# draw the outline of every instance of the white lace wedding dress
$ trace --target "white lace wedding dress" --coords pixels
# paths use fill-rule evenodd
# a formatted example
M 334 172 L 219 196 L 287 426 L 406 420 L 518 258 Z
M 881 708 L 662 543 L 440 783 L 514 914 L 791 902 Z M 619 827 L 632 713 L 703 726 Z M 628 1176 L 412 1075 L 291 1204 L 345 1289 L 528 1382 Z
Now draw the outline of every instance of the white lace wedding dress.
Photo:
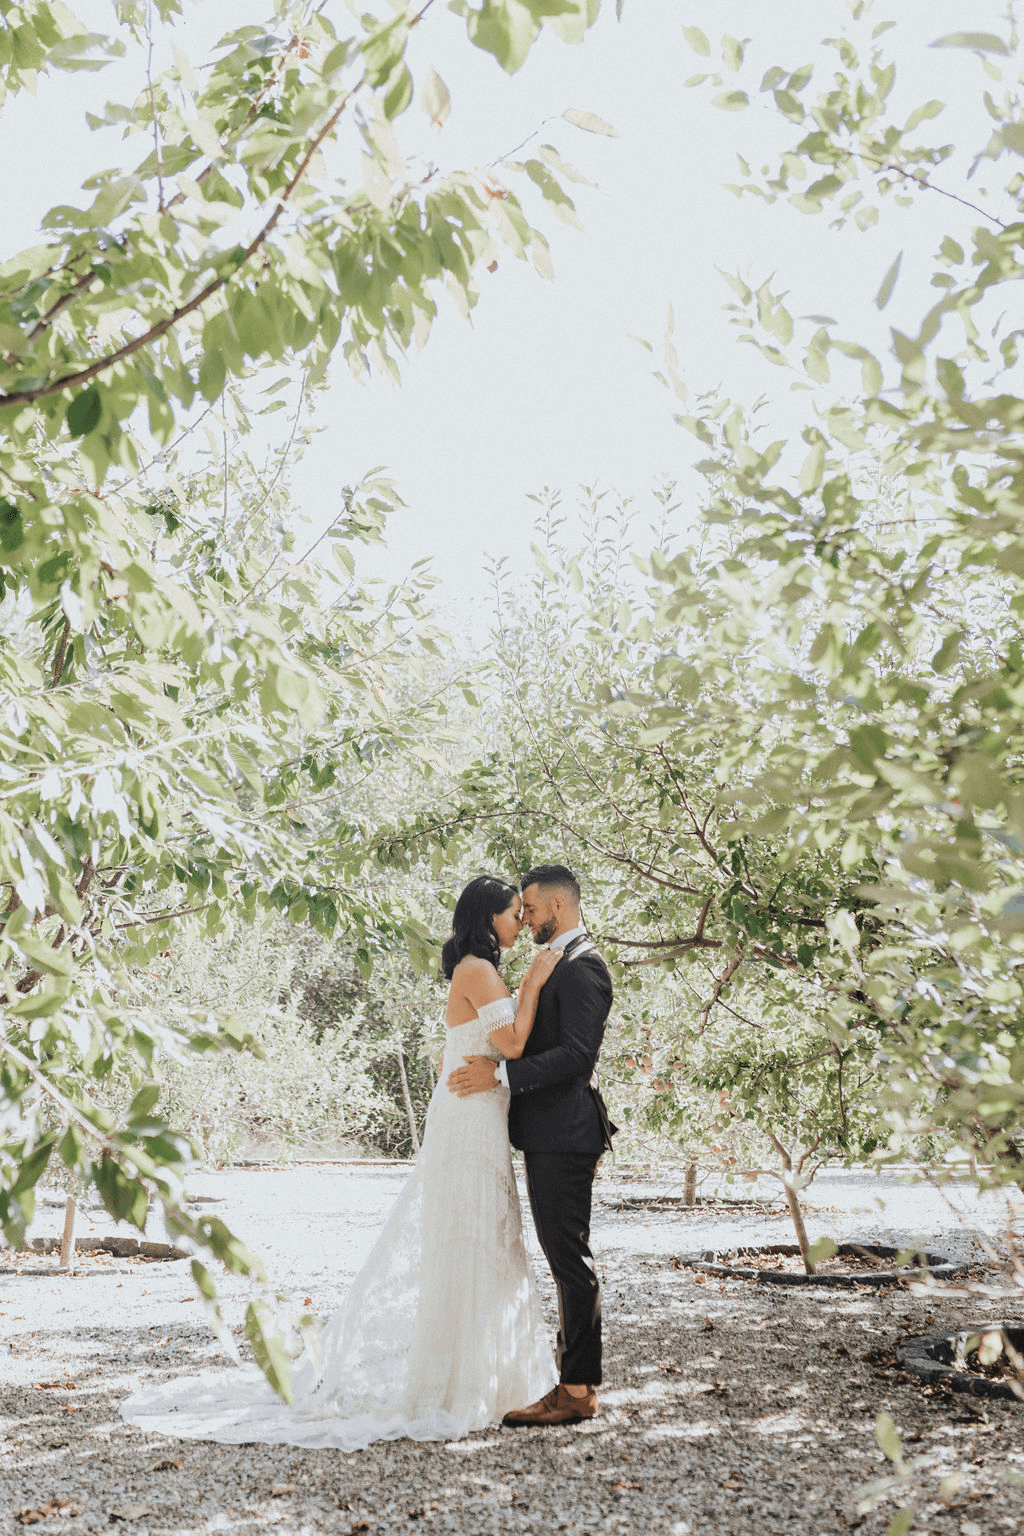
M 449 1029 L 439 1079 L 431 1098 L 420 1156 L 372 1250 L 339 1307 L 319 1333 L 316 1358 L 310 1349 L 293 1366 L 294 1404 L 288 1405 L 271 1389 L 255 1366 L 205 1372 L 139 1391 L 121 1404 L 122 1417 L 145 1430 L 181 1437 L 228 1442 L 280 1443 L 354 1451 L 382 1439 L 453 1440 L 498 1420 L 507 1410 L 536 1401 L 556 1383 L 557 1373 L 523 1239 L 521 1213 L 507 1133 L 508 1090 L 501 1087 L 460 1099 L 447 1088 L 446 1076 L 472 1054 L 501 1059 L 488 1034 L 514 1018 L 513 1000 L 503 999 L 482 1008 L 475 1020 Z

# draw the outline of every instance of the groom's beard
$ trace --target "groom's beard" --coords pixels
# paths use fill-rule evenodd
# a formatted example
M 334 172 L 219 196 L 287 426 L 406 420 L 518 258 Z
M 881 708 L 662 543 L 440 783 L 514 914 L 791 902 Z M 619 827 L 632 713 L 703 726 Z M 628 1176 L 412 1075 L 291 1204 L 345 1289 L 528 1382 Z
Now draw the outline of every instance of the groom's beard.
M 548 920 L 533 931 L 533 940 L 536 945 L 541 946 L 549 943 L 555 935 L 557 924 L 556 920 L 552 918 Z

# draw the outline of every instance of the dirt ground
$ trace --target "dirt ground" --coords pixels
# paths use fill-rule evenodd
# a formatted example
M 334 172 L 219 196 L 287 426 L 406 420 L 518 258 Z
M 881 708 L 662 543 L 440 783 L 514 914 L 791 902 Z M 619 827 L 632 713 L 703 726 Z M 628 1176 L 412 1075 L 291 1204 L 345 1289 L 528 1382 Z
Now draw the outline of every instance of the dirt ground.
M 678 1254 L 743 1242 L 788 1240 L 787 1219 L 779 1206 L 678 1206 L 672 1180 L 643 1184 L 608 1176 L 600 1183 L 592 1237 L 604 1286 L 606 1364 L 600 1416 L 588 1424 L 551 1430 L 489 1430 L 452 1444 L 384 1443 L 355 1454 L 256 1445 L 224 1446 L 147 1435 L 121 1421 L 117 1405 L 135 1385 L 227 1362 L 195 1299 L 187 1262 L 144 1265 L 128 1260 L 91 1262 L 69 1276 L 0 1273 L 0 1518 L 6 1531 L 93 1532 L 121 1523 L 133 1533 L 390 1532 L 529 1533 L 665 1532 L 677 1536 L 826 1536 L 851 1530 L 881 1536 L 898 1507 L 914 1507 L 914 1533 L 972 1536 L 1024 1531 L 1024 1404 L 949 1395 L 902 1376 L 894 1366 L 894 1344 L 906 1335 L 1024 1320 L 1024 1296 L 968 1294 L 963 1284 L 933 1290 L 788 1288 L 713 1277 L 678 1263 Z M 325 1314 L 363 1261 L 406 1169 L 318 1166 L 196 1173 L 190 1189 L 261 1253 L 279 1290 Z M 810 1236 L 921 1243 L 978 1261 L 981 1234 L 1002 1242 L 1007 1213 L 995 1198 L 907 1188 L 893 1175 L 823 1174 L 808 1195 Z M 866 1486 L 893 1472 L 875 1442 L 876 1416 L 888 1412 L 902 1438 L 906 1477 L 870 1512 L 859 1512 Z M 237 1324 L 250 1293 L 242 1282 L 225 1281 L 226 1315 Z M 114 1231 L 102 1213 L 84 1212 L 82 1234 Z M 34 1233 L 57 1232 L 62 1212 L 44 1206 Z M 554 1293 L 537 1255 L 542 1294 L 553 1324 Z M 989 1270 L 989 1287 L 1006 1286 Z

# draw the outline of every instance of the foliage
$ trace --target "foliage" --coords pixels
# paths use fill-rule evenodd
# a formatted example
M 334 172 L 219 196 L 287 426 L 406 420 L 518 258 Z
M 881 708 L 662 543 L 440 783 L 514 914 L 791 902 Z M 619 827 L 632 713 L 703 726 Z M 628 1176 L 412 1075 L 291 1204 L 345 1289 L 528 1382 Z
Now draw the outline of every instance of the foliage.
M 349 812 L 355 790 L 395 754 L 437 755 L 428 734 L 435 708 L 401 708 L 389 685 L 413 672 L 430 627 L 406 642 L 402 623 L 422 624 L 421 591 L 374 603 L 354 579 L 353 543 L 377 536 L 396 493 L 379 471 L 345 492 L 305 550 L 282 524 L 288 451 L 261 471 L 236 445 L 259 401 L 253 375 L 317 388 L 336 349 L 355 367 L 397 371 L 396 355 L 428 336 L 442 286 L 467 310 L 497 241 L 548 272 L 547 246 L 498 172 L 421 175 L 402 161 L 394 124 L 414 96 L 405 50 L 413 30 L 429 26 L 432 3 L 349 20 L 340 33 L 323 6 L 280 0 L 268 24 L 252 23 L 221 40 L 212 65 L 197 73 L 183 53 L 130 104 L 111 104 L 91 116 L 141 144 L 139 162 L 90 177 L 82 205 L 51 208 L 38 244 L 0 264 L 0 883 L 5 893 L 0 942 L 5 1004 L 0 1064 L 0 1221 L 8 1241 L 19 1242 L 33 1213 L 33 1187 L 52 1155 L 98 1189 L 110 1213 L 142 1225 L 148 1198 L 160 1203 L 168 1228 L 238 1270 L 253 1262 L 220 1223 L 192 1218 L 178 1198 L 190 1147 L 157 1111 L 159 1055 L 248 1042 L 231 1018 L 157 1020 L 129 1006 L 131 975 L 161 953 L 268 909 L 324 933 L 344 932 L 363 975 L 386 947 L 409 940 L 421 961 L 430 950 L 415 921 L 399 918 L 360 879 L 369 829 Z M 89 66 L 130 44 L 144 61 L 150 6 L 121 0 L 119 37 L 92 38 L 56 3 L 9 7 L 0 64 L 4 92 L 30 87 L 48 70 Z M 598 0 L 486 0 L 461 9 L 471 41 L 517 69 L 542 25 L 576 42 L 596 16 Z M 131 1078 L 136 1094 L 117 1121 L 102 1105 L 111 1076 Z M 559 170 L 548 166 L 540 190 L 565 211 Z M 209 461 L 197 468 L 191 433 L 213 429 Z M 347 131 L 355 174 L 327 162 Z M 432 83 L 426 107 L 436 120 L 443 85 Z M 284 1383 L 283 1367 L 268 1342 L 267 1369 Z M 208 1301 L 214 1284 L 198 1260 L 195 1271 Z M 174 18 L 179 0 L 161 0 L 159 18 Z
M 844 1046 L 861 1029 L 873 1034 L 880 1091 L 888 1105 L 893 1147 L 936 1128 L 989 1164 L 996 1179 L 1020 1179 L 1024 1051 L 1021 1029 L 1022 697 L 1019 435 L 1021 404 L 1014 387 L 1016 337 L 996 312 L 1022 271 L 1015 254 L 1022 226 L 973 208 L 987 222 L 964 233 L 963 202 L 954 201 L 957 227 L 935 254 L 932 284 L 938 295 L 914 334 L 894 329 L 888 362 L 813 320 L 802 330 L 774 300 L 763 328 L 764 300 L 738 284 L 750 336 L 799 383 L 846 356 L 860 364 L 859 390 L 834 393 L 805 428 L 803 464 L 791 466 L 781 444 L 764 445 L 745 412 L 704 405 L 685 419 L 708 451 L 699 465 L 711 488 L 709 522 L 730 527 L 736 546 L 700 584 L 685 558 L 663 565 L 666 616 L 683 619 L 715 592 L 713 615 L 726 654 L 755 660 L 758 706 L 737 700 L 737 738 L 757 742 L 758 784 L 739 783 L 728 797 L 738 842 L 763 848 L 776 842 L 777 902 L 796 894 L 807 847 L 838 864 L 825 921 L 830 955 L 821 941 L 784 949 L 802 971 L 836 990 L 831 1036 Z M 918 108 L 902 128 L 884 116 L 895 67 L 845 38 L 838 45 L 847 71 L 800 113 L 801 136 L 791 151 L 806 167 L 843 163 L 842 195 L 936 195 L 927 167 L 946 160 L 951 147 L 909 148 L 905 136 L 938 111 L 936 102 Z M 979 155 L 995 162 L 1010 154 L 1021 131 L 1019 102 L 1009 90 L 985 98 L 996 128 Z M 939 41 L 978 52 L 990 77 L 1019 46 L 1012 29 L 1005 39 L 959 35 Z M 678 679 L 654 706 L 650 723 L 670 737 L 688 711 Z M 1003 206 L 1020 208 L 1021 178 L 1009 167 Z M 899 267 L 892 264 L 878 294 L 879 309 L 890 301 Z M 849 151 L 868 132 L 887 157 Z M 842 191 L 827 178 L 813 189 L 825 205 Z
M 161 1109 L 166 1119 L 195 1143 L 205 1164 L 264 1157 L 357 1155 L 359 1146 L 399 1122 L 400 1105 L 382 1089 L 376 1069 L 382 1050 L 375 1031 L 368 1031 L 360 995 L 364 987 L 350 952 L 347 957 L 349 982 L 341 1007 L 316 984 L 321 1013 L 317 1022 L 304 1015 L 306 968 L 311 959 L 323 962 L 339 945 L 310 929 L 297 927 L 279 916 L 229 922 L 215 937 L 170 948 L 133 977 L 132 1007 L 166 1021 L 183 1012 L 199 1017 L 226 1007 L 258 1048 L 239 1052 L 183 1053 L 162 1063 Z M 105 1107 L 118 1116 L 117 1093 L 131 1092 L 128 1084 L 110 1083 Z
M 657 534 L 646 583 L 622 581 L 628 549 L 607 539 L 589 559 L 560 546 L 540 554 L 541 575 L 526 628 L 540 663 L 532 666 L 509 618 L 501 652 L 504 692 L 517 706 L 511 742 L 466 775 L 460 807 L 403 829 L 450 851 L 475 827 L 520 866 L 538 849 L 576 861 L 601 891 L 595 926 L 625 974 L 654 963 L 684 978 L 686 1006 L 651 1031 L 686 1085 L 677 1102 L 693 1104 L 692 1089 L 727 1095 L 734 1114 L 773 1133 L 787 1154 L 894 1157 L 959 1148 L 981 1182 L 1024 1179 L 1024 849 L 1021 420 L 1013 294 L 1021 279 L 1024 179 L 1016 169 L 1024 118 L 1013 84 L 1018 40 L 1011 28 L 1005 38 L 950 37 L 942 45 L 969 48 L 1004 88 L 984 95 L 995 128 L 978 155 L 991 177 L 1007 166 L 991 207 L 945 195 L 953 225 L 932 261 L 933 300 L 917 326 L 892 331 L 889 357 L 820 316 L 795 319 L 772 284 L 731 279 L 734 322 L 807 403 L 802 445 L 771 433 L 770 411 L 687 390 L 670 337 L 659 376 L 677 397 L 678 420 L 699 440 L 705 494 L 698 532 L 687 544 Z M 864 48 L 852 35 L 833 40 L 843 68 L 819 90 L 814 67 L 768 70 L 760 88 L 794 130 L 781 167 L 741 187 L 867 227 L 880 196 L 940 198 L 948 190 L 932 178 L 953 152 L 913 137 L 938 111 L 926 102 L 901 125 L 887 116 L 895 66 L 883 58 L 880 25 Z M 744 47 L 726 37 L 721 56 L 742 83 Z M 898 258 L 882 280 L 876 304 L 886 307 L 899 277 Z M 715 104 L 739 111 L 752 95 L 737 88 Z M 690 39 L 703 56 L 711 49 L 702 32 Z
M 416 857 L 426 841 L 451 860 L 482 837 L 485 858 L 518 872 L 543 859 L 564 858 L 584 876 L 587 924 L 617 966 L 617 1001 L 602 1060 L 602 1077 L 633 1154 L 643 1129 L 674 1143 L 687 1158 L 732 1177 L 738 1167 L 776 1174 L 794 1198 L 828 1158 L 859 1162 L 879 1145 L 872 1039 L 855 1031 L 841 1043 L 832 1037 L 837 988 L 810 988 L 785 960 L 783 933 L 795 949 L 826 924 L 840 869 L 815 850 L 803 858 L 798 899 L 755 907 L 748 893 L 759 890 L 775 867 L 777 844 L 731 850 L 728 788 L 748 780 L 736 760 L 721 768 L 726 713 L 747 686 L 742 660 L 723 658 L 716 676 L 704 635 L 682 636 L 674 617 L 664 618 L 660 582 L 641 584 L 628 553 L 637 540 L 637 514 L 607 495 L 588 493 L 586 546 L 575 553 L 565 545 L 559 499 L 544 499 L 534 587 L 507 602 L 499 579 L 493 755 L 464 771 L 457 811 L 442 806 L 405 825 L 386 846 L 389 859 Z M 709 735 L 680 730 L 669 745 L 650 724 L 647 690 L 660 689 L 668 656 L 698 657 Z M 653 533 L 664 563 L 679 502 L 671 485 L 656 493 Z M 699 557 L 710 567 L 714 540 L 708 539 Z M 699 942 L 686 941 L 692 924 Z

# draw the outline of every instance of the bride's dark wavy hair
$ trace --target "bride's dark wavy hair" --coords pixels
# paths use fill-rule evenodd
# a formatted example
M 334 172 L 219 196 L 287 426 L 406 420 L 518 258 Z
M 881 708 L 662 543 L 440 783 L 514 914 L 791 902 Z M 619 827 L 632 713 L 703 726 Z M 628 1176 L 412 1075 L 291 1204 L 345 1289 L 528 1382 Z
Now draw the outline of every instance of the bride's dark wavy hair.
M 519 893 L 516 886 L 493 876 L 479 876 L 470 881 L 460 894 L 453 913 L 451 936 L 443 946 L 441 960 L 443 975 L 450 980 L 457 964 L 467 955 L 474 955 L 489 961 L 497 968 L 502 950 L 493 924 L 494 915 L 506 910 Z

